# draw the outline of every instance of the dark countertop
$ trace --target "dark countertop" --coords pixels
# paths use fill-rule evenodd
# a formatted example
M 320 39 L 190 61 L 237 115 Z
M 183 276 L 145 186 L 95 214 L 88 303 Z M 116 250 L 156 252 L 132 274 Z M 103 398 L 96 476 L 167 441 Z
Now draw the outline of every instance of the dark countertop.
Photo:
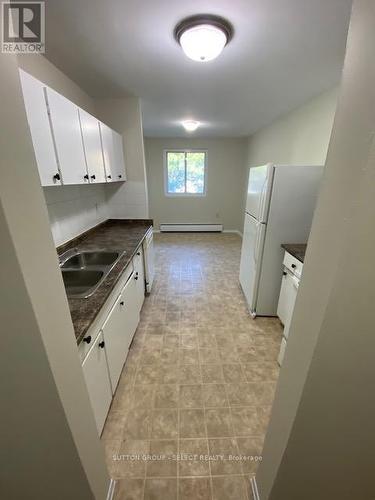
M 106 249 L 125 250 L 125 253 L 110 272 L 103 282 L 91 297 L 85 299 L 73 298 L 68 299 L 71 315 L 76 337 L 77 345 L 81 342 L 89 328 L 110 294 L 122 273 L 131 261 L 137 249 L 142 242 L 147 232 L 153 224 L 153 220 L 120 220 L 110 219 L 56 249 L 59 255 L 71 248 L 77 248 L 80 250 Z
M 287 251 L 289 253 L 296 258 L 301 262 L 304 263 L 304 261 L 307 245 L 305 244 L 282 244 L 281 247 Z

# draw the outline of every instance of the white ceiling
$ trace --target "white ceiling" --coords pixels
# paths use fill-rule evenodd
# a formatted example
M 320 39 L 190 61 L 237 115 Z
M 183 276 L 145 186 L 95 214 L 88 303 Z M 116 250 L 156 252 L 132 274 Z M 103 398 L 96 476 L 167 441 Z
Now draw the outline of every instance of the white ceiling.
M 46 8 L 46 35 L 47 57 L 93 97 L 108 97 L 134 95 L 142 99 L 143 121 L 145 136 L 186 136 L 180 122 L 185 119 L 201 120 L 202 126 L 192 136 L 244 136 L 252 133 L 279 116 L 339 82 L 344 55 L 351 0 L 108 0 L 48 0 Z M 215 61 L 199 63 L 187 59 L 173 37 L 173 28 L 182 18 L 199 13 L 210 13 L 226 17 L 234 26 L 234 38 Z

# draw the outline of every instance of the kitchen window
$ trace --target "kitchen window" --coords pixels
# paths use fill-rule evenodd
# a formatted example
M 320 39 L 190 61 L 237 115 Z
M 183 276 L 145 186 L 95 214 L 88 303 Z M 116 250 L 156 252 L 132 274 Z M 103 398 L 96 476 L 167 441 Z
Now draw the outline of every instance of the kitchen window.
M 206 193 L 206 180 L 207 152 L 200 150 L 169 150 L 165 152 L 165 192 L 167 196 L 204 196 Z

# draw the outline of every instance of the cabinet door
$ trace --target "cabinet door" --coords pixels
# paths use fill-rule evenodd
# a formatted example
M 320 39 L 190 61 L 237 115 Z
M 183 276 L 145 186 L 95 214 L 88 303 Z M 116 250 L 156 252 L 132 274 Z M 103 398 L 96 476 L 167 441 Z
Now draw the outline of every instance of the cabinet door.
M 115 182 L 116 180 L 115 176 L 116 174 L 114 167 L 115 162 L 115 158 L 114 145 L 113 141 L 112 130 L 108 126 L 101 122 L 99 122 L 102 146 L 102 150 L 105 169 L 105 173 L 107 182 Z
M 112 130 L 112 136 L 114 152 L 114 166 L 113 168 L 114 172 L 115 180 L 120 181 L 126 181 L 126 172 L 124 159 L 123 142 L 122 136 L 117 132 Z
M 134 271 L 124 287 L 121 294 L 124 304 L 124 308 L 126 317 L 125 322 L 126 322 L 126 326 L 127 346 L 129 347 L 133 338 L 135 332 L 139 322 L 139 296 L 137 284 L 139 280 L 135 280 L 136 276 Z
M 292 318 L 299 285 L 299 280 L 294 276 L 288 273 L 287 286 L 287 314 L 286 319 L 284 325 L 284 329 L 283 336 L 287 339 L 289 335 L 289 331 Z
M 106 345 L 106 351 L 110 378 L 113 393 L 115 392 L 122 369 L 127 356 L 129 343 L 128 338 L 128 328 L 126 320 L 125 304 L 121 293 L 117 299 L 106 320 L 102 329 L 104 338 Z
M 288 272 L 284 270 L 283 273 L 279 298 L 277 312 L 277 314 L 281 322 L 285 325 L 288 313 L 288 293 L 287 289 L 288 285 Z
M 100 129 L 102 144 L 104 162 L 107 182 L 121 181 L 126 180 L 122 142 L 122 136 L 100 121 Z
M 81 126 L 84 150 L 88 174 L 90 183 L 101 183 L 106 182 L 104 165 L 101 142 L 99 127 L 99 123 L 97 119 L 88 113 L 81 109 L 79 109 L 79 115 Z
M 88 183 L 86 166 L 78 110 L 77 106 L 67 99 L 51 89 L 47 88 L 47 98 L 51 123 L 56 149 L 57 156 L 60 169 L 62 176 L 63 184 L 77 184 Z
M 289 333 L 289 329 L 292 317 L 299 284 L 299 280 L 285 269 L 283 270 L 287 273 L 283 277 L 278 309 L 278 315 L 283 323 L 284 325 L 284 330 L 283 334 L 286 339 Z
M 140 313 L 144 300 L 145 294 L 145 278 L 143 256 L 143 252 L 142 247 L 137 250 L 136 254 L 133 259 L 135 279 L 136 283 L 137 301 L 137 309 Z
M 53 138 L 49 120 L 48 112 L 45 95 L 45 87 L 41 82 L 22 70 L 19 70 L 21 83 L 27 118 L 31 134 L 37 165 L 42 186 L 61 185 L 61 173 L 59 172 L 57 160 L 54 147 Z
M 97 427 L 99 435 L 101 434 L 112 399 L 112 394 L 108 371 L 105 348 L 102 334 L 99 334 L 94 344 L 85 359 L 82 365 L 83 372 L 87 387 Z

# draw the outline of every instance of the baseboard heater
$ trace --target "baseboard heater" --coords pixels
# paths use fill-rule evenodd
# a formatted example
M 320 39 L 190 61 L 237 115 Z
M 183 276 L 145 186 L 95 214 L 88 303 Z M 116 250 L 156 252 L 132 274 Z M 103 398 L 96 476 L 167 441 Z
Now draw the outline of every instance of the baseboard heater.
M 163 232 L 222 232 L 223 228 L 222 224 L 194 224 L 188 223 L 174 224 L 170 224 L 160 224 L 160 231 Z

